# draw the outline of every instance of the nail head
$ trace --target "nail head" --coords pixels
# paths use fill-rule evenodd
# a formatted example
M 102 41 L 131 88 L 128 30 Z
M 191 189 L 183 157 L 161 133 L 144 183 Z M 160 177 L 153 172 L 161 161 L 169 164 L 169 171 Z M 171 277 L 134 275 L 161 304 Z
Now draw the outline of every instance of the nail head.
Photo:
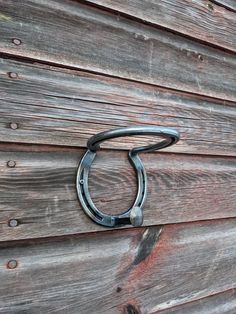
M 8 75 L 10 78 L 14 79 L 18 78 L 18 74 L 14 72 L 9 72 Z
M 18 128 L 18 124 L 14 122 L 11 122 L 10 124 L 10 128 L 14 130 Z
M 131 209 L 130 216 L 130 220 L 131 224 L 135 227 L 141 226 L 143 223 L 143 213 L 141 208 L 137 206 L 135 206 Z
M 13 43 L 18 46 L 21 45 L 22 41 L 21 40 L 17 38 L 13 38 L 12 40 L 12 44 Z
M 17 263 L 18 264 L 16 260 L 10 260 L 9 262 L 8 260 L 7 267 L 7 268 L 11 269 L 15 269 L 17 267 Z
M 203 56 L 200 54 L 198 54 L 198 59 L 201 61 L 203 61 Z
M 14 219 L 10 219 L 8 222 L 8 226 L 10 227 L 14 227 L 18 226 L 18 220 Z
M 14 168 L 16 166 L 16 162 L 14 160 L 10 160 L 7 162 L 7 166 L 10 168 Z

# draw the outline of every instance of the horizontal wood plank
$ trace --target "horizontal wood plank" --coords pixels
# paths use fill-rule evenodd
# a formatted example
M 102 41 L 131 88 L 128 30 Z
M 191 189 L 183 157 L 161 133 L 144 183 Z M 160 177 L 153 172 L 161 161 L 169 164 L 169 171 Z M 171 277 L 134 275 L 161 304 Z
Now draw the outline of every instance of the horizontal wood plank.
M 0 52 L 7 54 L 29 58 L 73 68 L 81 69 L 153 84 L 179 90 L 234 101 L 236 100 L 235 87 L 235 78 L 236 62 L 235 57 L 231 54 L 188 39 L 170 32 L 139 23 L 99 9 L 73 1 L 58 1 L 34 0 L 18 1 L 11 0 L 7 1 L 0 1 L 1 18 L 0 37 Z
M 224 7 L 219 3 L 222 1 L 214 1 L 213 3 L 203 0 L 194 1 L 182 0 L 175 0 L 169 1 L 163 0 L 159 1 L 143 0 L 120 1 L 110 0 L 88 0 L 87 2 L 120 12 L 153 24 L 154 25 L 161 26 L 174 31 L 206 42 L 215 45 L 217 45 L 236 52 L 236 18 L 235 13 L 227 9 L 227 4 L 223 2 Z
M 78 149 L 50 151 L 47 147 L 43 150 L 39 147 L 33 148 L 26 146 L 24 152 L 18 151 L 16 147 L 11 151 L 1 151 L 0 156 L 0 230 L 1 234 L 0 241 L 13 240 L 28 238 L 56 236 L 62 235 L 107 230 L 107 228 L 97 225 L 88 218 L 83 211 L 78 201 L 75 186 L 75 179 L 77 167 L 84 150 Z M 156 154 L 148 153 L 141 156 L 144 163 L 148 178 L 148 196 L 144 208 L 144 225 L 153 225 L 232 217 L 236 217 L 236 162 L 234 158 L 220 158 L 167 154 Z M 126 152 L 104 151 L 99 152 L 90 174 L 89 188 L 95 204 L 103 211 L 111 214 L 125 212 L 132 204 L 136 194 L 136 180 L 134 172 L 128 161 Z M 16 219 L 19 224 L 15 227 L 10 227 L 8 222 L 12 219 Z M 15 167 L 9 167 L 9 161 L 15 162 Z M 22 150 L 22 145 L 18 148 Z
M 234 288 L 236 284 L 236 219 L 227 220 L 184 224 L 160 227 L 153 227 L 124 230 L 120 232 L 107 232 L 43 241 L 30 241 L 26 243 L 10 243 L 1 245 L 0 256 L 0 274 L 1 278 L 0 295 L 0 311 L 7 314 L 28 312 L 39 313 L 70 313 L 97 314 L 144 313 L 151 314 L 190 302 Z M 206 305 L 204 314 L 210 313 Z M 233 309 L 230 313 L 234 313 L 235 305 Z
M 236 109 L 233 103 L 198 97 L 175 92 L 171 93 L 166 90 L 144 84 L 131 82 L 119 79 L 114 79 L 82 72 L 12 61 L 5 59 L 1 59 L 0 78 L 0 133 L 1 141 L 10 142 L 61 145 L 85 147 L 89 137 L 99 132 L 118 127 L 137 125 L 153 125 L 176 128 L 181 134 L 181 142 L 166 150 L 170 152 L 236 156 Z M 135 138 L 123 138 L 105 143 L 103 147 L 121 149 L 129 149 L 133 146 L 144 145 L 149 142 L 150 138 L 135 137 Z M 17 130 L 10 128 L 10 122 L 18 124 Z M 17 78 L 11 78 L 13 72 Z
M 236 288 L 224 292 L 191 302 L 178 306 L 155 312 L 155 314 L 206 314 L 210 313 L 219 314 L 232 314 L 236 312 Z

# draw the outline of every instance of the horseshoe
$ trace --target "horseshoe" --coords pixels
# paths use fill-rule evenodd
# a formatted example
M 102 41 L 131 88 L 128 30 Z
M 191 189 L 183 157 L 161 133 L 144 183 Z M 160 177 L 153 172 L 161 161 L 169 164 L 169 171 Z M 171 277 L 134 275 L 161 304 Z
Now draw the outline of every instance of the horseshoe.
M 154 126 L 134 126 L 130 127 L 126 127 L 113 129 L 96 134 L 89 139 L 87 143 L 87 150 L 80 162 L 79 165 L 76 178 L 76 186 L 78 198 L 85 213 L 96 223 L 108 227 L 118 227 L 124 225 L 142 226 L 143 220 L 143 207 L 147 194 L 147 175 L 143 164 L 138 154 L 142 152 L 148 152 L 165 148 L 177 143 L 180 137 L 178 132 L 173 129 Z M 109 215 L 104 213 L 97 208 L 93 202 L 90 195 L 88 185 L 88 179 L 90 168 L 96 156 L 97 151 L 100 149 L 100 144 L 105 141 L 113 138 L 129 136 L 133 136 L 135 135 L 151 135 L 160 137 L 164 139 L 152 145 L 132 148 L 128 153 L 128 158 L 136 173 L 138 189 L 137 190 L 137 194 L 134 202 L 131 208 L 120 214 L 116 215 Z

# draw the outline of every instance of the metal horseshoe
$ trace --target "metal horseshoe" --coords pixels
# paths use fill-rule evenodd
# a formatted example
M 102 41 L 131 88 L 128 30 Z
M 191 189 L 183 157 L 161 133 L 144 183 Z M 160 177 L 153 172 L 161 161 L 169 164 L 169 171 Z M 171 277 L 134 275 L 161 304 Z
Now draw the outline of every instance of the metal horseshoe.
M 113 129 L 99 133 L 93 136 L 88 140 L 87 145 L 88 150 L 87 151 L 82 158 L 79 164 L 76 180 L 76 185 L 78 197 L 84 211 L 92 220 L 98 224 L 109 227 L 118 227 L 127 224 L 131 224 L 134 226 L 141 226 L 143 222 L 143 210 L 142 210 L 147 194 L 147 178 L 145 169 L 138 153 L 144 152 L 148 152 L 165 148 L 174 144 L 177 143 L 180 137 L 177 131 L 169 128 L 165 128 L 154 126 L 135 126 L 131 127 L 126 127 Z M 102 212 L 96 207 L 91 198 L 88 186 L 88 179 L 90 168 L 96 156 L 97 151 L 100 149 L 100 144 L 106 140 L 119 137 L 132 136 L 135 135 L 148 135 L 157 136 L 163 138 L 164 140 L 158 142 L 158 143 L 146 146 L 138 147 L 131 149 L 128 154 L 129 160 L 136 173 L 138 188 L 136 198 L 131 208 L 120 214 L 116 215 L 109 215 Z

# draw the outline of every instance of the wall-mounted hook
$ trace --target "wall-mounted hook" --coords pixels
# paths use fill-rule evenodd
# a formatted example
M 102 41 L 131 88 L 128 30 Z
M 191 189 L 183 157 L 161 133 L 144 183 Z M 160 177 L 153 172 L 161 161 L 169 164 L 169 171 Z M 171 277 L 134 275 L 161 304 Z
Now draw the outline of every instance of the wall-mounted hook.
M 113 129 L 96 134 L 89 139 L 87 145 L 88 149 L 81 160 L 78 168 L 76 182 L 77 194 L 83 209 L 85 212 L 92 220 L 101 225 L 111 227 L 117 227 L 126 224 L 131 224 L 134 226 L 141 226 L 143 221 L 143 213 L 142 209 L 146 198 L 147 190 L 147 176 L 142 162 L 137 153 L 148 152 L 165 148 L 174 144 L 179 140 L 179 133 L 172 129 L 153 126 L 135 126 L 133 127 L 128 127 Z M 88 177 L 90 168 L 96 156 L 96 152 L 100 149 L 100 144 L 106 140 L 119 137 L 129 136 L 133 136 L 136 135 L 149 135 L 161 137 L 163 140 L 155 144 L 134 148 L 129 151 L 129 160 L 135 171 L 136 172 L 138 187 L 136 198 L 131 208 L 119 215 L 109 215 L 104 213 L 97 209 L 91 198 L 88 187 Z

